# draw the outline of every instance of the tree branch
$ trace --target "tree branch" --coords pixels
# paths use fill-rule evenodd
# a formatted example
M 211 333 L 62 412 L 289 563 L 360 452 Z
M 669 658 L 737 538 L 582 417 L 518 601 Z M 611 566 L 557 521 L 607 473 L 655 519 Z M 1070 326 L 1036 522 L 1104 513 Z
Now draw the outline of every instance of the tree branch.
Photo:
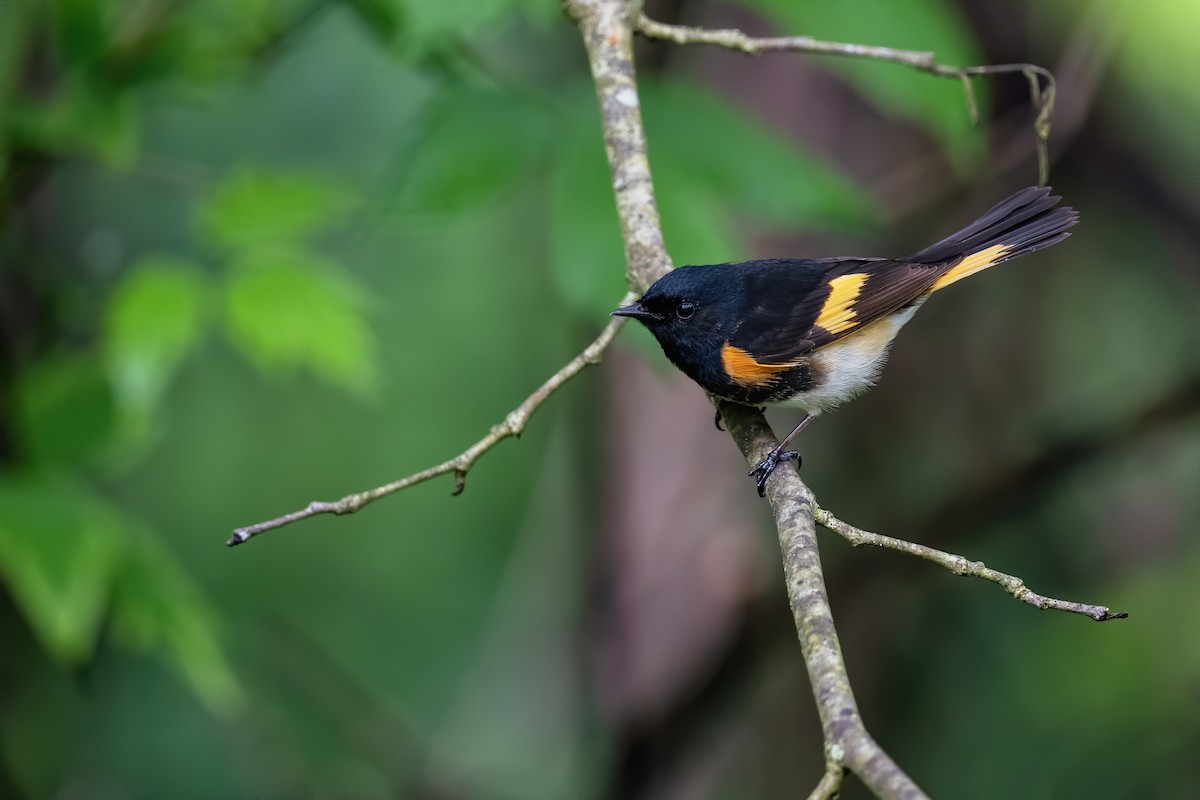
M 1056 94 L 1056 83 L 1052 73 L 1040 66 L 1028 63 L 966 67 L 959 67 L 937 63 L 935 52 L 903 50 L 885 47 L 824 41 L 805 36 L 769 37 L 751 37 L 736 29 L 707 29 L 659 23 L 638 12 L 635 29 L 645 37 L 662 39 L 682 45 L 699 44 L 714 45 L 756 56 L 772 52 L 792 52 L 860 58 L 902 64 L 932 75 L 956 78 L 961 81 L 972 121 L 978 123 L 978 109 L 970 78 L 974 76 L 1021 72 L 1030 84 L 1031 103 L 1038 113 L 1034 123 L 1039 169 L 1039 184 L 1044 185 L 1048 179 L 1048 142 Z M 1042 89 L 1039 78 L 1045 78 L 1046 86 Z
M 1111 612 L 1108 607 L 1060 600 L 1043 596 L 1028 589 L 1020 578 L 989 568 L 981 562 L 970 560 L 962 556 L 912 542 L 859 529 L 835 517 L 829 512 L 816 506 L 813 513 L 816 523 L 842 536 L 854 546 L 870 545 L 901 552 L 936 563 L 959 575 L 976 577 L 998 584 L 1016 599 L 1042 609 L 1060 610 L 1083 615 L 1098 621 L 1127 618 L 1128 612 Z
M 835 755 L 840 751 L 842 764 L 856 774 L 875 795 L 884 798 L 923 798 L 927 797 L 868 733 L 860 716 L 843 659 L 824 580 L 815 531 L 813 495 L 800 478 L 792 461 L 777 467 L 765 491 L 776 522 L 789 601 L 821 721 L 827 752 Z M 762 414 L 751 408 L 723 403 L 719 407 L 725 425 L 746 458 L 748 466 L 757 464 L 777 443 Z M 829 786 L 826 778 L 820 786 Z
M 457 495 L 463 491 L 467 474 L 477 460 L 503 440 L 520 435 L 532 415 L 554 392 L 586 367 L 599 363 L 604 352 L 626 320 L 615 316 L 603 330 L 597 339 L 548 379 L 499 423 L 491 428 L 488 434 L 458 455 L 437 465 L 382 486 L 348 495 L 336 501 L 313 501 L 304 508 L 266 521 L 235 529 L 227 544 L 231 547 L 241 544 L 261 533 L 321 514 L 341 515 L 354 513 L 373 501 L 441 475 L 453 472 L 455 476 L 455 487 L 452 494 Z M 626 304 L 636 299 L 636 295 L 629 293 L 620 302 Z
M 822 573 L 812 512 L 812 495 L 790 462 L 775 470 L 766 492 L 777 525 L 789 598 L 829 752 L 841 752 L 844 763 L 878 796 L 889 798 L 922 798 L 927 797 L 869 735 L 860 717 L 843 660 Z M 640 17 L 640 4 L 633 0 L 564 0 L 563 7 L 581 29 L 600 105 L 604 136 L 627 258 L 627 272 L 631 288 L 643 290 L 670 268 L 654 199 L 634 69 L 632 39 L 634 23 Z M 750 466 L 758 463 L 777 442 L 763 415 L 755 409 L 729 404 L 717 405 L 727 429 Z M 833 778 L 823 779 L 821 787 L 828 787 Z
M 890 60 L 935 74 L 960 77 L 972 104 L 968 75 L 1020 71 L 1030 78 L 1040 110 L 1038 132 L 1044 146 L 1053 100 L 1053 80 L 1047 71 L 1032 65 L 960 68 L 937 65 L 932 54 L 823 42 L 803 37 L 752 39 L 737 31 L 710 31 L 657 24 L 641 14 L 640 0 L 562 0 L 564 10 L 577 24 L 582 34 L 600 105 L 605 145 L 626 255 L 629 302 L 670 269 L 654 197 L 634 67 L 632 39 L 634 30 L 680 43 L 711 43 L 755 53 L 781 49 Z M 825 743 L 826 769 L 811 797 L 830 798 L 838 792 L 844 770 L 851 770 L 877 797 L 910 800 L 927 797 L 871 737 L 860 716 L 843 659 L 822 572 L 815 527 L 817 521 L 856 544 L 872 544 L 918 555 L 962 574 L 975 575 L 997 583 L 1023 601 L 1042 608 L 1060 608 L 1100 619 L 1119 618 L 1104 608 L 1058 601 L 1031 593 L 1020 580 L 955 555 L 853 528 L 816 507 L 811 493 L 790 461 L 777 467 L 765 491 L 777 528 L 789 601 L 821 721 Z M 473 463 L 500 441 L 520 434 L 531 414 L 561 385 L 597 360 L 622 326 L 622 319 L 614 319 L 588 348 L 555 374 L 482 439 L 455 458 L 395 482 L 330 503 L 316 502 L 297 512 L 236 530 L 228 544 L 236 545 L 262 532 L 322 513 L 350 514 L 376 499 L 445 473 L 455 473 L 457 495 Z M 756 465 L 777 443 L 761 412 L 745 406 L 717 404 L 727 429 L 749 464 Z M 1045 93 L 1038 91 L 1038 74 L 1050 80 Z
M 843 753 L 839 745 L 827 745 L 826 749 L 827 753 L 826 768 L 818 784 L 809 795 L 809 800 L 831 800 L 838 796 L 844 775 L 845 768 L 842 762 Z

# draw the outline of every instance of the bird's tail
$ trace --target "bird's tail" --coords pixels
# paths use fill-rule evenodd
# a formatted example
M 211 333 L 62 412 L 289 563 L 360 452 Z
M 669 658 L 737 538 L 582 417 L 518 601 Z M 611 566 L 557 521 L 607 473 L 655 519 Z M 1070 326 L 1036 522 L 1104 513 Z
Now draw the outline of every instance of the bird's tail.
M 944 263 L 947 269 L 930 288 L 935 291 L 966 277 L 1013 258 L 1056 244 L 1069 236 L 1067 230 L 1078 221 L 1078 213 L 1071 207 L 1055 207 L 1062 197 L 1051 195 L 1050 187 L 1027 187 L 1000 202 L 970 225 L 945 239 L 902 260 L 908 262 L 931 264 Z

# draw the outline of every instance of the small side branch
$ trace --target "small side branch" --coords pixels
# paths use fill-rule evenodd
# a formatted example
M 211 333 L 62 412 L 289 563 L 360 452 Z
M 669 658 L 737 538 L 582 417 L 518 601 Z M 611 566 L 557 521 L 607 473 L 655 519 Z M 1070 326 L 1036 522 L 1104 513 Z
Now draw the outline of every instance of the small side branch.
M 844 776 L 845 768 L 843 761 L 844 755 L 843 748 L 837 744 L 826 744 L 826 769 L 817 785 L 809 795 L 808 800 L 832 800 L 838 797 Z
M 956 78 L 962 83 L 972 122 L 978 122 L 978 108 L 970 78 L 974 76 L 1020 72 L 1030 83 L 1032 106 L 1038 110 L 1034 125 L 1036 135 L 1040 185 L 1048 180 L 1048 142 L 1056 94 L 1055 78 L 1051 72 L 1040 66 L 1026 63 L 967 67 L 959 67 L 938 63 L 933 51 L 916 51 L 848 43 L 824 41 L 805 36 L 765 37 L 751 37 L 736 29 L 707 29 L 661 23 L 639 13 L 635 29 L 645 37 L 667 40 L 680 45 L 702 44 L 718 46 L 756 56 L 774 52 L 791 52 L 861 58 L 901 64 L 933 75 Z
M 354 513 L 373 501 L 444 474 L 453 473 L 455 478 L 454 496 L 464 491 L 467 473 L 481 456 L 505 439 L 519 436 L 534 412 L 560 387 L 588 366 L 599 363 L 605 350 L 626 321 L 622 318 L 613 318 L 603 330 L 599 337 L 578 355 L 556 372 L 499 423 L 491 428 L 489 433 L 457 456 L 432 467 L 379 487 L 348 495 L 336 501 L 314 501 L 304 508 L 266 521 L 235 529 L 227 544 L 231 547 L 241 544 L 261 533 L 321 514 L 344 515 Z M 622 305 L 632 302 L 637 297 L 631 293 L 621 300 Z
M 840 520 L 824 509 L 814 508 L 814 520 L 824 527 L 842 536 L 854 546 L 869 545 L 898 551 L 936 563 L 959 575 L 976 577 L 998 584 L 1016 599 L 1042 609 L 1054 609 L 1083 615 L 1097 621 L 1127 618 L 1128 612 L 1112 612 L 1108 607 L 1055 599 L 1038 594 L 1029 589 L 1020 578 L 990 568 L 979 561 L 972 561 L 962 556 L 912 542 L 862 530 Z

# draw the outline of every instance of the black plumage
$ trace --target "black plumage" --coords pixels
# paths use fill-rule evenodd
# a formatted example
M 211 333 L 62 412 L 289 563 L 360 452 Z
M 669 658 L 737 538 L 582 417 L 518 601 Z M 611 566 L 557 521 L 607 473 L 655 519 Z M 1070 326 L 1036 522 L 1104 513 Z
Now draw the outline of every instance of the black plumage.
M 901 259 L 871 258 L 776 259 L 678 268 L 652 285 L 638 303 L 613 313 L 637 318 L 648 327 L 672 362 L 714 396 L 750 405 L 782 403 L 804 408 L 810 416 L 781 444 L 781 448 L 812 417 L 853 397 L 872 385 L 884 363 L 892 339 L 915 310 L 932 293 L 974 273 L 1064 240 L 1079 217 L 1073 208 L 1056 206 L 1060 199 L 1044 187 L 1028 187 L 1003 200 L 966 227 L 931 246 Z M 782 452 L 777 448 L 759 482 L 759 489 Z

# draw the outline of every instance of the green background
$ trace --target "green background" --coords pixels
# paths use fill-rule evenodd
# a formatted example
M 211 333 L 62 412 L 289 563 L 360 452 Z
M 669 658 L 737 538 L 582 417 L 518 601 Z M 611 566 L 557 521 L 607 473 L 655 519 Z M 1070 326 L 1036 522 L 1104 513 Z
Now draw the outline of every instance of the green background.
M 598 333 L 624 289 L 622 251 L 590 80 L 577 31 L 550 0 L 310 0 L 8 0 L 0 5 L 0 796 L 780 797 L 807 793 L 821 772 L 821 738 L 783 592 L 772 529 L 728 437 L 713 430 L 703 393 L 674 374 L 643 330 L 628 329 L 603 367 L 585 372 L 537 412 L 524 435 L 481 459 L 460 498 L 443 477 L 347 517 L 309 520 L 231 551 L 222 546 L 232 528 L 403 476 L 461 452 Z M 1083 216 L 1070 242 L 954 287 L 906 328 L 880 388 L 804 433 L 804 474 L 825 507 L 853 524 L 980 558 L 1046 594 L 1127 609 L 1131 618 L 1102 625 L 1017 604 L 996 587 L 821 533 L 832 601 L 864 718 L 874 735 L 930 794 L 948 797 L 1183 797 L 1200 793 L 1200 287 L 1195 135 L 1200 103 L 1190 53 L 1200 5 L 1164 0 L 1142 4 L 762 1 L 651 3 L 656 19 L 936 51 L 945 64 L 1037 61 L 1059 75 L 1050 182 Z M 1037 176 L 1027 89 L 1021 77 L 976 80 L 984 122 L 972 128 L 959 84 L 894 65 L 782 55 L 763 58 L 639 43 L 642 100 L 666 242 L 677 265 L 782 255 L 891 254 L 918 250 Z

